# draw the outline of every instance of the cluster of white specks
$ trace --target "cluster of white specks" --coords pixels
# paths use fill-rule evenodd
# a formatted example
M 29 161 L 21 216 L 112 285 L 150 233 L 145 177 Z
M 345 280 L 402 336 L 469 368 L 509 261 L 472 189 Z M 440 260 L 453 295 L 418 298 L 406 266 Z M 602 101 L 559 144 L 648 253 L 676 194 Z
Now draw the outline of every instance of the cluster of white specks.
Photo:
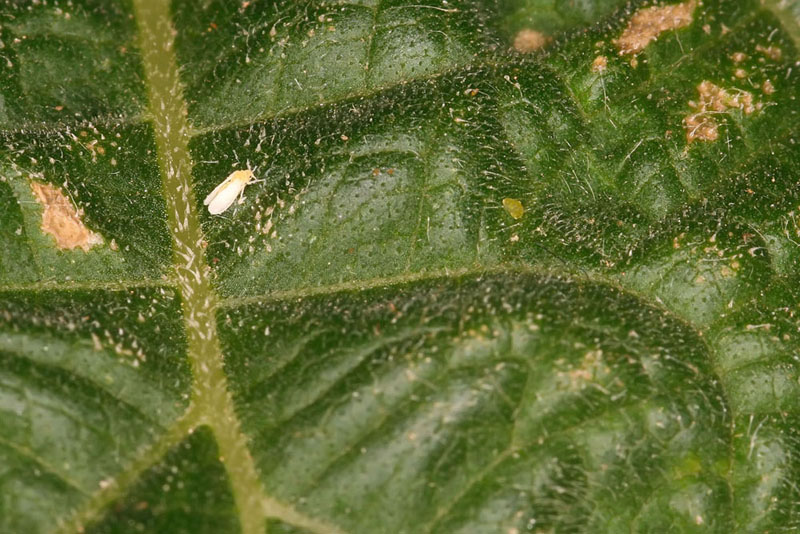
M 255 253 L 259 250 L 264 250 L 269 253 L 273 250 L 272 242 L 278 239 L 278 234 L 276 224 L 281 217 L 295 214 L 303 192 L 295 193 L 292 204 L 278 196 L 266 195 L 255 196 L 251 204 L 241 211 L 239 215 L 232 220 L 232 224 L 247 236 L 243 241 L 223 242 L 224 247 L 232 250 L 239 256 Z

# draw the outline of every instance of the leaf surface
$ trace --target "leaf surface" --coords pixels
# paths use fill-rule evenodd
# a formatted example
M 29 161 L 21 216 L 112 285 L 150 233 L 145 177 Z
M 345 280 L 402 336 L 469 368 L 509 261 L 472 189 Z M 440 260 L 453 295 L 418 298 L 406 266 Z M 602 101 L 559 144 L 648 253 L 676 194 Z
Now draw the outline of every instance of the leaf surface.
M 0 7 L 0 362 L 0 529 L 4 532 L 187 532 L 252 533 L 793 532 L 800 523 L 799 317 L 800 271 L 797 6 L 775 1 L 646 2 L 529 0 L 233 1 L 82 0 L 67 4 L 7 2 Z M 202 200 L 233 172 L 249 169 L 256 177 L 221 215 L 210 215 Z M 98 238 L 82 243 L 65 228 L 82 228 Z M 635 55 L 621 43 L 642 42 Z

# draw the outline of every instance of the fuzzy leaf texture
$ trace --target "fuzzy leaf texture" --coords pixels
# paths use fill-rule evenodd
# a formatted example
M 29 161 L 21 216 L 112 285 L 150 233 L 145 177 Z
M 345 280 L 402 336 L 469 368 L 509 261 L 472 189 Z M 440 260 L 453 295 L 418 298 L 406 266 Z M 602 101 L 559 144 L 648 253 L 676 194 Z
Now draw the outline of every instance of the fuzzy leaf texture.
M 2 0 L 0 15 L 0 532 L 14 534 L 140 533 L 258 534 L 790 533 L 800 530 L 800 3 L 786 0 L 306 0 Z

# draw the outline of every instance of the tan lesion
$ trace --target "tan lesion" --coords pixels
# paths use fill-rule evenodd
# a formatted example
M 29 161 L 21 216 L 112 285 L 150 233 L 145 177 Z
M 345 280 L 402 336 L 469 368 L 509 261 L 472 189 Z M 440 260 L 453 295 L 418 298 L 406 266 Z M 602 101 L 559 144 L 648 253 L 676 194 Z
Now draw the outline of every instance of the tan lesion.
M 516 35 L 513 42 L 513 46 L 515 50 L 521 53 L 532 53 L 542 48 L 551 42 L 551 38 L 548 36 L 534 29 L 521 29 Z
M 782 52 L 781 48 L 775 46 L 771 46 L 765 47 L 761 45 L 757 45 L 756 50 L 771 60 L 776 62 L 782 60 Z
M 92 247 L 103 243 L 102 237 L 88 228 L 82 221 L 83 212 L 75 207 L 61 189 L 52 185 L 35 181 L 31 181 L 31 187 L 37 200 L 42 207 L 42 217 L 41 228 L 43 232 L 52 236 L 55 240 L 57 247 L 63 250 L 68 250 L 76 248 L 80 248 L 85 251 L 89 251 Z
M 680 4 L 661 6 L 654 6 L 637 11 L 630 20 L 626 28 L 617 40 L 613 41 L 619 51 L 619 55 L 634 55 L 644 50 L 649 43 L 657 39 L 659 35 L 666 31 L 674 30 L 685 27 L 691 24 L 693 20 L 693 13 L 697 4 L 697 0 L 691 0 Z
M 687 142 L 699 141 L 715 141 L 719 135 L 719 123 L 716 117 L 733 109 L 739 109 L 746 115 L 751 114 L 762 106 L 755 104 L 751 93 L 741 90 L 729 91 L 706 80 L 698 85 L 699 101 L 690 101 L 689 106 L 695 111 L 683 119 L 686 134 Z
M 603 55 L 598 55 L 593 61 L 591 67 L 592 72 L 603 74 L 607 70 L 608 66 L 608 58 Z

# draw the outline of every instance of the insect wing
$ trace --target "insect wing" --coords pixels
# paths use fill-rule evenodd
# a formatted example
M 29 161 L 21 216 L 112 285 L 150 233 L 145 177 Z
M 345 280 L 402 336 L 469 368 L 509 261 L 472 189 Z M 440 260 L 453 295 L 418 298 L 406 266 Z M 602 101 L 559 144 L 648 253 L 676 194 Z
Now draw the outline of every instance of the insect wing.
M 233 174 L 231 174 L 211 191 L 206 197 L 203 204 L 207 206 L 212 203 L 216 197 L 220 194 L 223 189 L 230 186 L 233 181 Z
M 254 177 L 252 171 L 248 170 L 241 170 L 233 172 L 221 183 L 205 198 L 204 203 L 212 215 L 217 215 L 227 210 L 237 197 L 250 182 Z
M 244 184 L 240 182 L 232 182 L 223 189 L 212 199 L 208 205 L 209 212 L 213 215 L 219 214 L 225 211 L 236 199 L 242 189 Z

